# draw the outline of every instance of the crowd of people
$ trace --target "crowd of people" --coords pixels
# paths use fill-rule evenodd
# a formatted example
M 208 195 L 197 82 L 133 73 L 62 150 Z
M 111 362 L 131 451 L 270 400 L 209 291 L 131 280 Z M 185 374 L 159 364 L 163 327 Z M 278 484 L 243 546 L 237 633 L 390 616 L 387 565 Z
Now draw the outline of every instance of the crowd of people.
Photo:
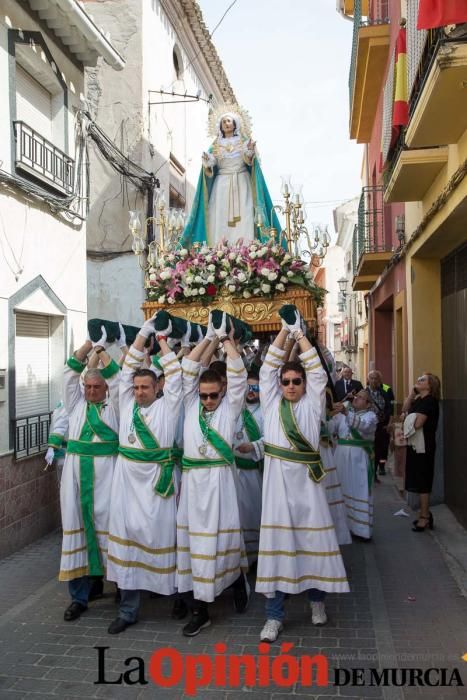
M 290 595 L 308 592 L 312 625 L 326 624 L 325 594 L 350 591 L 340 548 L 356 537 L 371 540 L 373 524 L 373 482 L 384 471 L 389 441 L 388 428 L 394 397 L 378 372 L 370 372 L 367 389 L 353 379 L 350 368 L 345 368 L 333 394 L 322 354 L 308 338 L 303 320 L 295 309 L 272 342 L 247 355 L 237 345 L 234 326 L 223 313 L 217 326 L 211 313 L 205 336 L 193 344 L 190 323 L 182 340 L 175 340 L 170 317 L 165 328 L 155 331 L 156 314 L 144 323 L 132 345 L 127 349 L 122 325 L 119 342 L 122 353 L 121 366 L 110 357 L 105 327 L 96 343 L 89 339 L 68 359 L 64 373 L 63 405 L 55 414 L 46 460 L 63 462 L 60 490 L 63 537 L 59 579 L 68 583 L 71 602 L 63 614 L 66 621 L 76 620 L 86 611 L 89 601 L 102 593 L 103 578 L 115 583 L 118 593 L 118 614 L 107 630 L 116 635 L 138 621 L 142 590 L 174 598 L 172 617 L 182 619 L 191 614 L 182 634 L 192 637 L 211 624 L 209 607 L 224 590 L 231 589 L 236 612 L 245 612 L 251 591 L 247 573 L 256 567 L 255 590 L 265 595 L 265 623 L 260 635 L 261 641 L 275 642 L 283 627 L 285 599 Z M 421 494 L 419 516 L 412 528 L 419 533 L 434 524 L 428 505 L 433 473 L 439 387 L 436 376 L 421 376 L 404 406 L 408 433 L 407 489 Z M 160 351 L 155 365 L 147 352 L 148 340 L 155 335 Z M 66 439 L 65 458 L 60 452 Z

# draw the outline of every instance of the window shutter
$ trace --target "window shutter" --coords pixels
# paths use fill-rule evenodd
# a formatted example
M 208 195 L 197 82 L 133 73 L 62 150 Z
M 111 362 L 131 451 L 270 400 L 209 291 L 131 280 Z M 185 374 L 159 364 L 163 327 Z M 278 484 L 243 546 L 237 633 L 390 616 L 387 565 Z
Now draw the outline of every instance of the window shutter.
M 26 71 L 18 64 L 16 64 L 16 104 L 17 120 L 22 121 L 45 138 L 50 141 L 52 140 L 52 97 L 50 92 L 41 85 Z
M 16 373 L 16 417 L 37 415 L 37 414 L 49 412 L 49 317 L 44 315 L 21 313 L 16 313 L 16 322 L 15 367 Z

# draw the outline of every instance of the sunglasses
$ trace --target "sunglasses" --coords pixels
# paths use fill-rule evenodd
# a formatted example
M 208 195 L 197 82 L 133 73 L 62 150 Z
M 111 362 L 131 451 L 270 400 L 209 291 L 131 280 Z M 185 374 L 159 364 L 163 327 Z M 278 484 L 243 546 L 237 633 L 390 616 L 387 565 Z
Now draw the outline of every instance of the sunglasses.
M 292 379 L 282 379 L 280 383 L 284 386 L 289 386 L 289 384 L 291 384 L 295 386 L 300 386 L 303 382 L 302 378 L 296 378 Z
M 220 396 L 220 392 L 213 392 L 209 393 L 199 393 L 199 398 L 203 401 L 205 401 L 209 399 L 213 400 L 217 400 Z
M 259 384 L 248 384 L 248 391 L 255 392 L 259 392 L 260 388 Z

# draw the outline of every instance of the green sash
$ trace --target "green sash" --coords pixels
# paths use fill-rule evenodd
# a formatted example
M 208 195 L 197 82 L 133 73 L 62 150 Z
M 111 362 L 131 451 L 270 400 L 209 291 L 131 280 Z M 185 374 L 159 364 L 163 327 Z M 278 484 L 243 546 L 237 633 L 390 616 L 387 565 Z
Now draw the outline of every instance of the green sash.
M 212 459 L 204 458 L 200 459 L 183 456 L 181 462 L 183 471 L 184 470 L 196 468 L 227 467 L 231 465 L 223 459 Z
M 265 443 L 265 454 L 274 457 L 288 461 L 303 463 L 307 465 L 309 477 L 318 484 L 326 475 L 322 465 L 320 455 L 302 434 L 297 424 L 293 410 L 293 403 L 283 398 L 280 400 L 280 418 L 282 427 L 287 438 L 294 448 L 292 449 L 285 448 Z
M 258 424 L 256 420 L 248 408 L 244 408 L 242 412 L 242 419 L 248 438 L 250 442 L 255 442 L 261 439 L 261 433 Z M 263 469 L 263 460 L 256 461 L 235 455 L 235 461 L 237 468 L 249 470 L 259 469 Z
M 143 449 L 120 446 L 119 451 L 126 459 L 143 462 L 154 462 L 160 464 L 160 474 L 154 488 L 155 492 L 162 497 L 171 497 L 174 493 L 173 475 L 174 463 L 173 448 L 161 448 L 154 436 L 150 431 L 141 415 L 139 407 L 135 402 L 133 408 L 133 422 L 137 436 L 144 448 Z
M 67 442 L 62 434 L 54 433 L 50 433 L 48 437 L 48 446 L 53 448 L 57 450 L 63 447 L 66 447 Z
M 199 423 L 202 434 L 206 436 L 207 440 L 223 459 L 222 463 L 226 462 L 229 464 L 233 464 L 234 460 L 234 455 L 231 447 L 217 431 L 210 427 L 208 427 L 203 411 L 203 407 L 200 401 L 199 408 Z
M 362 448 L 367 454 L 369 458 L 368 469 L 368 487 L 371 491 L 374 477 L 374 442 L 370 440 L 364 440 L 356 428 L 351 428 L 351 432 L 352 438 L 344 439 L 340 437 L 337 441 L 338 445 L 356 446 Z
M 87 403 L 86 418 L 78 440 L 68 440 L 68 454 L 79 454 L 80 468 L 80 500 L 88 554 L 88 576 L 99 576 L 104 575 L 94 523 L 94 457 L 117 455 L 118 447 L 118 434 L 101 420 L 100 414 L 104 403 Z M 94 435 L 98 437 L 101 442 L 93 442 Z

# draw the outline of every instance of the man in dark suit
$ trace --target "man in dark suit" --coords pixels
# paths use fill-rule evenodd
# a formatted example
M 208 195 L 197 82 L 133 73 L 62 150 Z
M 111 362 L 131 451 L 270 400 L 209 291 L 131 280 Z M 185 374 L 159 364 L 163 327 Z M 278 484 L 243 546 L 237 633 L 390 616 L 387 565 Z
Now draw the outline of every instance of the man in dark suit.
M 352 369 L 349 367 L 344 367 L 341 374 L 341 378 L 335 383 L 335 389 L 337 401 L 341 401 L 346 399 L 353 392 L 357 393 L 363 389 L 363 387 L 360 381 L 352 379 Z

